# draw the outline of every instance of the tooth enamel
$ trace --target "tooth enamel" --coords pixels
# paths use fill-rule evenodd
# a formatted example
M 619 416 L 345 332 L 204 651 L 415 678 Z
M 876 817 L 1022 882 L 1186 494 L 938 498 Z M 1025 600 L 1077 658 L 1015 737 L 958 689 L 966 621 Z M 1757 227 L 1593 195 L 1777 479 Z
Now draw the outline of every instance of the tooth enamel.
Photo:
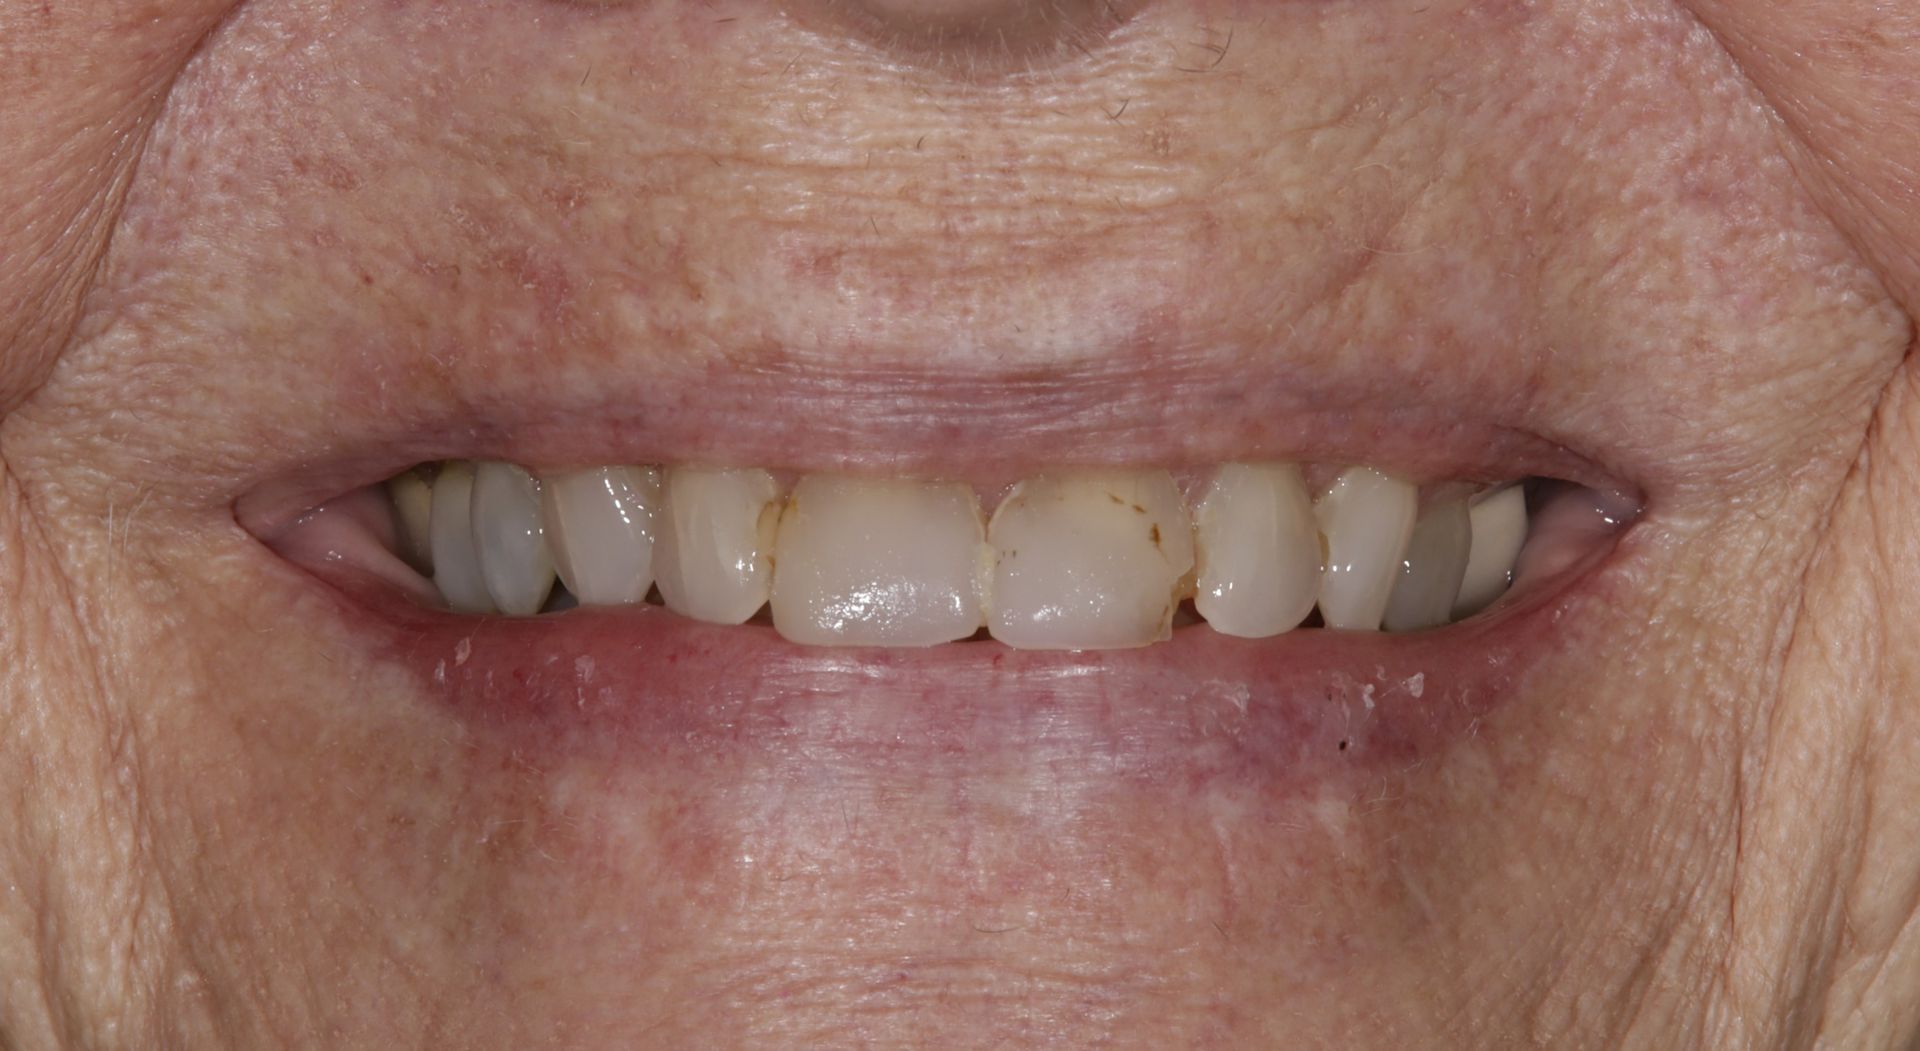
M 781 516 L 775 548 L 771 607 L 775 630 L 792 642 L 826 645 L 925 646 L 967 638 L 984 624 L 980 591 L 985 539 L 984 521 L 970 485 L 911 481 L 874 481 L 811 475 L 796 485 Z
M 430 575 L 433 571 L 431 535 L 432 486 L 418 470 L 408 470 L 388 480 L 387 491 L 394 508 L 399 555 L 419 572 Z
M 989 595 L 989 627 L 994 638 L 1021 649 L 1082 649 L 1136 647 L 1169 638 L 1178 593 L 1194 565 L 1192 527 L 1173 479 L 1165 471 L 1113 472 L 1034 477 L 1015 486 L 997 508 L 987 530 L 995 561 Z
M 433 581 L 450 609 L 464 613 L 493 613 L 496 607 L 487 591 L 473 535 L 471 501 L 475 473 L 471 463 L 452 461 L 442 465 L 433 483 L 429 531 L 434 567 Z
M 1512 485 L 1472 502 L 1469 507 L 1472 541 L 1461 590 L 1451 613 L 1457 619 L 1479 612 L 1503 594 L 1511 580 L 1512 571 L 1527 535 L 1527 515 L 1524 492 L 1520 486 Z
M 552 590 L 555 576 L 553 561 L 543 534 L 541 487 L 531 474 L 516 465 L 501 463 L 481 463 L 475 469 L 471 507 L 474 540 L 486 589 L 498 609 L 510 615 L 532 615 L 538 613 Z
M 652 584 L 656 509 L 660 506 L 660 472 L 652 467 L 612 466 L 542 475 L 543 519 L 557 574 L 581 605 L 628 605 L 643 602 Z
M 668 607 L 693 619 L 723 624 L 740 624 L 749 619 L 767 602 L 771 591 L 772 509 L 780 494 L 773 476 L 762 470 L 721 470 L 698 468 L 668 468 L 664 474 L 662 508 L 654 560 L 656 582 Z
M 1294 628 L 1310 614 L 1318 596 L 1322 569 L 1320 539 L 1313 505 L 1299 470 L 1294 465 L 1223 465 L 1196 510 L 1197 611 L 1216 632 L 1248 638 L 1270 637 Z
M 1397 632 L 1423 630 L 1449 623 L 1468 561 L 1471 538 L 1470 516 L 1464 497 L 1437 501 L 1420 514 L 1403 558 L 1383 621 L 1384 629 Z
M 1417 509 L 1417 489 L 1411 484 L 1364 466 L 1346 470 L 1315 508 L 1327 547 L 1318 608 L 1330 628 L 1378 630 L 1415 524 Z

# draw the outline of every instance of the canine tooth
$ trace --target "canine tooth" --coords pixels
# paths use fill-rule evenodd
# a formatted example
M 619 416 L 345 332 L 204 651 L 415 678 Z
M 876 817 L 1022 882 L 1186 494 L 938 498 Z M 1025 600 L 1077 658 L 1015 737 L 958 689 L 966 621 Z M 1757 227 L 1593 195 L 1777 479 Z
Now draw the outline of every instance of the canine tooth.
M 1417 511 L 1417 491 L 1412 484 L 1364 466 L 1345 470 L 1315 508 L 1327 549 L 1319 602 L 1323 619 L 1330 628 L 1378 630 L 1388 603 L 1399 566 L 1414 528 Z
M 433 483 L 429 530 L 434 568 L 433 581 L 451 610 L 464 613 L 490 613 L 496 610 L 487 590 L 474 540 L 471 511 L 472 493 L 475 473 L 471 464 L 460 460 L 443 464 Z
M 912 481 L 878 481 L 810 475 L 796 485 L 780 518 L 775 548 L 771 606 L 775 629 L 789 641 L 823 645 L 925 646 L 967 638 L 984 624 L 980 590 L 985 541 L 984 523 L 973 490 L 965 484 Z
M 1041 649 L 1090 649 L 1140 646 L 1169 638 L 1179 592 L 1194 562 L 1192 526 L 1173 478 L 1165 471 L 1111 472 L 1032 477 L 1015 486 L 996 510 L 987 530 L 994 557 L 988 624 L 994 638 L 1014 647 Z
M 1437 501 L 1420 514 L 1405 553 L 1383 621 L 1385 630 L 1398 632 L 1421 630 L 1448 624 L 1463 580 L 1471 543 L 1470 515 L 1464 497 Z
M 660 472 L 654 467 L 610 466 L 542 475 L 543 522 L 558 575 L 581 605 L 628 605 L 643 602 L 652 584 L 656 510 L 660 503 Z
M 431 535 L 432 486 L 418 471 L 410 469 L 388 480 L 386 488 L 394 510 L 399 555 L 412 567 L 425 574 L 432 574 Z
M 1198 575 L 1195 608 L 1216 632 L 1252 639 L 1276 635 L 1296 627 L 1311 612 L 1318 596 L 1322 569 L 1320 537 L 1312 502 L 1298 467 L 1286 464 L 1229 464 L 1222 467 L 1195 511 Z
M 474 542 L 487 592 L 500 611 L 513 615 L 534 615 L 540 611 L 553 587 L 555 571 L 542 526 L 541 492 L 539 482 L 525 470 L 509 463 L 480 463 L 475 470 L 471 503 Z
M 740 624 L 749 619 L 766 603 L 770 595 L 773 509 L 779 496 L 778 485 L 767 471 L 668 467 L 664 474 L 662 508 L 654 557 L 656 582 L 668 607 L 691 618 L 721 624 Z
M 1472 540 L 1460 594 L 1451 613 L 1458 619 L 1479 612 L 1503 594 L 1511 580 L 1512 572 L 1529 529 L 1524 492 L 1520 486 L 1513 485 L 1486 495 L 1469 505 Z

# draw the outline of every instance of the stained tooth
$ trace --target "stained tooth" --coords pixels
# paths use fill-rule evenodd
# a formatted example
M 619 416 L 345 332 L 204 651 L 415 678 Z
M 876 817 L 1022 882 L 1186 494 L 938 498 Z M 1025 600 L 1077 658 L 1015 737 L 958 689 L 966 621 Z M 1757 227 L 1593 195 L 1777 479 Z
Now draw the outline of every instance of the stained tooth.
M 558 575 L 581 605 L 623 605 L 643 602 L 652 584 L 656 510 L 660 503 L 660 472 L 652 467 L 612 466 L 542 475 L 543 520 Z
M 775 550 L 771 607 L 775 629 L 790 641 L 822 645 L 924 646 L 967 638 L 982 626 L 981 580 L 985 546 L 985 525 L 970 485 L 911 481 L 873 481 L 810 475 L 795 487 L 781 516 Z
M 475 469 L 471 505 L 474 541 L 486 589 L 500 611 L 513 615 L 531 615 L 539 613 L 553 587 L 555 571 L 543 530 L 540 485 L 530 473 L 515 465 L 503 463 L 481 463 Z
M 1380 625 L 1417 517 L 1417 490 L 1409 483 L 1364 466 L 1345 470 L 1315 508 L 1327 550 L 1318 604 L 1323 618 L 1330 628 L 1376 630 Z
M 1164 471 L 1114 472 L 1033 477 L 1016 485 L 998 507 L 987 529 L 995 560 L 989 594 L 989 627 L 993 636 L 1010 646 L 1039 649 L 1085 649 L 1135 647 L 1169 638 L 1178 594 L 1194 563 L 1192 527 L 1173 478 Z
M 431 535 L 432 486 L 419 471 L 410 469 L 387 481 L 387 492 L 394 506 L 400 556 L 421 573 L 431 574 L 433 570 Z
M 1299 470 L 1291 465 L 1230 464 L 1222 467 L 1195 511 L 1198 575 L 1195 608 L 1214 630 L 1239 637 L 1258 638 L 1280 634 L 1298 625 L 1312 610 L 1318 596 L 1322 569 L 1320 541 L 1313 505 Z
M 1420 514 L 1404 556 L 1383 621 L 1387 631 L 1415 631 L 1444 625 L 1450 620 L 1466 567 L 1471 543 L 1470 517 L 1465 498 L 1452 498 L 1435 502 Z
M 471 511 L 472 495 L 475 473 L 471 464 L 459 460 L 443 464 L 433 483 L 429 530 L 434 568 L 433 582 L 452 611 L 467 613 L 490 613 L 495 611 L 495 605 L 487 590 L 474 540 Z
M 771 556 L 778 485 L 767 471 L 668 468 L 664 474 L 662 508 L 654 560 L 655 577 L 667 607 L 694 619 L 723 624 L 738 624 L 750 619 L 768 600 L 771 587 Z
M 1524 492 L 1520 486 L 1512 485 L 1476 500 L 1469 505 L 1472 540 L 1460 594 L 1451 613 L 1455 619 L 1469 616 L 1485 608 L 1504 593 L 1510 581 L 1513 568 L 1526 538 L 1528 526 Z

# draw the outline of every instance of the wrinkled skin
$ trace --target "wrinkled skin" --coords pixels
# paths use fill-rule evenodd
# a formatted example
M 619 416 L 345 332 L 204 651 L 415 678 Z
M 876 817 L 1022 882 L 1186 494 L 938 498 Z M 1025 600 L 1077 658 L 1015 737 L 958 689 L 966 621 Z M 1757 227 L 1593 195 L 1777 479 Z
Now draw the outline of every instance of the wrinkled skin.
M 1920 277 L 1920 13 L 1868 0 L 1345 3 L 1150 2 L 1008 15 L 998 3 L 667 3 L 0 0 L 0 790 L 0 1044 L 28 1048 L 908 1046 L 1906 1048 L 1920 1035 L 1920 570 L 1920 394 L 1907 361 Z M 593 457 L 594 415 L 689 374 L 762 376 L 754 412 L 860 418 L 860 376 L 971 377 L 991 363 L 1030 377 L 1104 376 L 1118 402 L 1169 377 L 1282 373 L 1385 419 L 1399 404 L 1538 434 L 1644 496 L 1648 508 L 1513 698 L 1417 763 L 1296 786 L 1259 822 L 1196 789 L 1108 784 L 1097 773 L 977 758 L 928 773 L 881 753 L 815 764 L 778 752 L 636 761 L 514 746 L 463 730 L 234 520 L 247 498 L 471 449 L 447 434 L 506 433 L 501 452 Z M 1056 435 L 1051 455 L 1150 464 L 1239 452 L 1411 459 L 1498 475 L 1471 450 L 1395 436 L 1391 419 L 1366 443 L 1146 426 Z M 651 451 L 805 467 L 911 458 L 881 423 L 792 437 L 715 409 Z M 937 454 L 1017 471 L 1036 420 L 1009 401 Z M 533 423 L 562 416 L 589 421 L 549 442 Z

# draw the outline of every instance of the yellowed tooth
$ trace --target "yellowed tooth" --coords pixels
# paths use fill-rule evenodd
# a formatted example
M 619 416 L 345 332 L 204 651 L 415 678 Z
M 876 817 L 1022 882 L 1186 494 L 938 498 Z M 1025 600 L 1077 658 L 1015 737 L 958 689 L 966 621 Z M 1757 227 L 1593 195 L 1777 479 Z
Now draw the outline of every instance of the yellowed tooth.
M 791 641 L 819 645 L 925 646 L 968 638 L 982 626 L 981 569 L 985 537 L 983 519 L 971 485 L 952 483 L 808 476 L 796 485 L 781 516 L 775 551 L 771 607 L 775 629 Z
M 1039 476 L 1016 484 L 996 510 L 987 530 L 994 557 L 988 625 L 993 637 L 1011 646 L 1038 649 L 1093 649 L 1135 647 L 1170 638 L 1173 613 L 1194 563 L 1192 527 L 1176 484 L 1166 471 L 1105 471 Z
M 434 566 L 433 582 L 451 610 L 465 613 L 492 613 L 497 609 L 487 590 L 474 538 L 472 523 L 472 492 L 475 474 L 473 466 L 465 461 L 451 461 L 442 465 L 434 480 L 429 530 Z
M 422 573 L 430 575 L 433 571 L 431 535 L 432 486 L 418 470 L 408 470 L 390 479 L 385 485 L 394 508 L 399 554 L 411 566 Z
M 1438 500 L 1421 513 L 1409 542 L 1383 622 L 1384 629 L 1396 632 L 1417 631 L 1448 624 L 1466 567 L 1471 541 L 1470 517 L 1464 497 Z
M 644 601 L 652 584 L 657 511 L 660 503 L 660 471 L 654 467 L 611 466 L 542 474 L 544 522 L 558 575 L 583 606 L 633 605 Z
M 1343 473 L 1315 507 L 1327 550 L 1319 600 L 1320 613 L 1329 628 L 1377 630 L 1385 613 L 1405 549 L 1411 537 L 1417 515 L 1417 490 L 1412 484 L 1368 467 L 1353 467 Z
M 1511 485 L 1471 501 L 1469 508 L 1472 540 L 1460 594 L 1453 611 L 1453 619 L 1460 619 L 1481 611 L 1501 596 L 1509 585 L 1514 567 L 1527 536 L 1528 519 L 1523 488 L 1518 485 Z
M 664 472 L 660 529 L 654 554 L 656 582 L 668 607 L 688 617 L 713 623 L 738 624 L 748 620 L 765 605 L 771 593 L 773 529 L 779 496 L 778 484 L 767 471 L 674 467 Z
M 1298 467 L 1288 464 L 1227 464 L 1220 469 L 1195 511 L 1197 564 L 1196 610 L 1216 632 L 1252 639 L 1277 635 L 1298 626 L 1312 611 L 1318 596 L 1322 566 L 1320 537 L 1311 499 Z

